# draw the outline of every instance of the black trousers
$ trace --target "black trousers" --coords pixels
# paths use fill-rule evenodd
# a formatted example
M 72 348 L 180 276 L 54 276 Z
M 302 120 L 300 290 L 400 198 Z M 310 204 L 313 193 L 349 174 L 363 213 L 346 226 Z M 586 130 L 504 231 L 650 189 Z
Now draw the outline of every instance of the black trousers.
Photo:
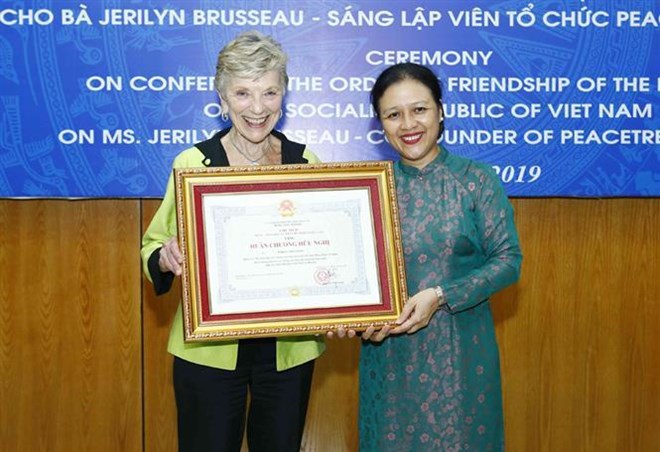
M 240 452 L 245 427 L 247 394 L 249 388 L 250 404 L 247 419 L 247 435 L 249 450 L 253 452 L 290 452 L 299 451 L 302 437 L 312 378 L 314 361 L 278 373 L 275 363 L 275 338 L 240 340 L 237 368 L 234 372 L 195 364 L 175 357 L 173 366 L 175 394 L 177 409 L 179 452 Z

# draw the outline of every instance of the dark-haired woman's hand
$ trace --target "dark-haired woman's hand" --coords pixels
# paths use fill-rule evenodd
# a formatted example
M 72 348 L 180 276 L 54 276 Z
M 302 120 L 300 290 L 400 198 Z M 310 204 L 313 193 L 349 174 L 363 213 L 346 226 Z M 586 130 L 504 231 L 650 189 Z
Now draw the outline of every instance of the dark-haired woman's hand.
M 351 329 L 347 330 L 344 328 L 339 328 L 335 331 L 329 331 L 325 334 L 328 339 L 332 339 L 336 337 L 342 339 L 346 337 L 350 339 L 350 338 L 354 338 L 356 335 L 356 331 Z
M 363 340 L 367 341 L 376 342 L 381 342 L 385 339 L 390 335 L 392 329 L 390 325 L 385 325 L 380 330 L 376 330 L 373 326 L 368 327 L 366 331 L 363 332 L 361 336 Z
M 391 330 L 391 334 L 399 334 L 404 333 L 411 334 L 427 326 L 433 315 L 438 310 L 438 298 L 434 289 L 430 288 L 421 291 L 409 299 L 396 322 L 397 326 Z

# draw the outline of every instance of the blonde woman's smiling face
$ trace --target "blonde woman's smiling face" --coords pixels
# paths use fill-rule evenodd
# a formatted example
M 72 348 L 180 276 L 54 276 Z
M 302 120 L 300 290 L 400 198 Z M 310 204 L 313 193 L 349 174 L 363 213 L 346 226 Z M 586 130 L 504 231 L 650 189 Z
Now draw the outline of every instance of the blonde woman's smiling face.
M 273 70 L 256 79 L 232 78 L 228 80 L 223 99 L 233 126 L 242 139 L 254 144 L 262 143 L 269 135 L 280 118 L 280 112 L 282 105 L 284 93 L 279 73 Z
M 392 85 L 386 89 L 379 101 L 379 115 L 387 140 L 399 154 L 404 163 L 421 169 L 433 160 L 439 153 L 437 142 L 442 116 L 441 110 L 433 98 L 431 91 L 422 83 L 413 79 L 405 79 Z

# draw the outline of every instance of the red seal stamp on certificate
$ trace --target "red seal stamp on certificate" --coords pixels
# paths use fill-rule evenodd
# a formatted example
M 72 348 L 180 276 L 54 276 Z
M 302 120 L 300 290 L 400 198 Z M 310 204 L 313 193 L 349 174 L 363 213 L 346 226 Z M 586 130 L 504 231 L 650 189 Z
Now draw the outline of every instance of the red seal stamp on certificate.
M 321 285 L 325 285 L 331 282 L 334 275 L 333 271 L 327 268 L 322 267 L 318 267 L 314 273 L 314 279 L 317 284 Z

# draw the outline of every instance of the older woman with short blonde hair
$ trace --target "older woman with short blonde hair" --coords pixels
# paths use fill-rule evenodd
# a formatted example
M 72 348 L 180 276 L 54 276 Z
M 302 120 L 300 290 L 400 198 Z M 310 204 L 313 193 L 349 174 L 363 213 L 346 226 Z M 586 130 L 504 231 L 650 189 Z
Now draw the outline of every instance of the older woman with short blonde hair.
M 270 37 L 255 31 L 250 31 L 240 35 L 234 40 L 225 46 L 219 54 L 217 59 L 215 79 L 214 78 L 215 87 L 220 96 L 224 95 L 227 81 L 233 78 L 255 79 L 270 71 L 275 71 L 280 75 L 281 88 L 284 92 L 288 83 L 287 65 L 288 59 L 280 44 Z
M 268 338 L 198 343 L 184 343 L 182 313 L 179 305 L 169 336 L 168 351 L 174 355 L 174 385 L 177 408 L 179 451 L 240 451 L 246 416 L 246 398 L 249 390 L 250 406 L 247 415 L 247 438 L 250 451 L 296 451 L 300 448 L 313 370 L 314 361 L 324 350 L 323 337 Z M 222 103 L 223 113 L 232 124 L 209 139 L 181 152 L 174 160 L 173 168 L 248 165 L 316 163 L 320 161 L 305 145 L 293 142 L 274 129 L 282 114 L 282 104 L 288 79 L 286 68 L 287 58 L 280 45 L 274 40 L 257 32 L 245 32 L 221 49 L 218 59 L 215 84 Z M 159 295 L 167 292 L 176 276 L 181 274 L 182 255 L 178 246 L 173 180 L 170 176 L 164 199 L 143 237 L 141 254 L 145 273 Z

